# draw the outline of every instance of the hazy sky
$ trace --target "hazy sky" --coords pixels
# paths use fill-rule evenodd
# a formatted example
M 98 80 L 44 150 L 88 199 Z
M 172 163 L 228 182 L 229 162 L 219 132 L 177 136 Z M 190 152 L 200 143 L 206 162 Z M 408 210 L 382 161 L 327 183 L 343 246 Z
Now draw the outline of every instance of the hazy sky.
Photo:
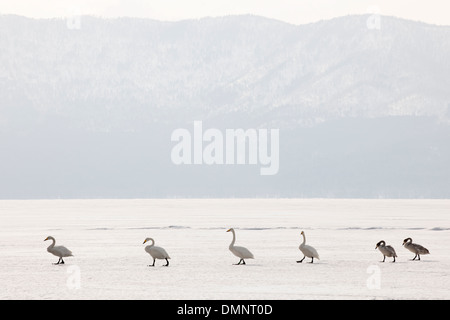
M 63 17 L 80 13 L 105 17 L 129 16 L 134 17 L 146 17 L 161 20 L 177 20 L 203 17 L 208 16 L 220 16 L 232 14 L 253 14 L 277 19 L 296 24 L 302 24 L 349 14 L 361 14 L 378 12 L 383 15 L 395 16 L 440 25 L 450 25 L 450 1 L 446 0 L 312 0 L 81 0 L 77 1 L 71 0 L 0 0 L 0 14 L 15 14 L 38 18 Z

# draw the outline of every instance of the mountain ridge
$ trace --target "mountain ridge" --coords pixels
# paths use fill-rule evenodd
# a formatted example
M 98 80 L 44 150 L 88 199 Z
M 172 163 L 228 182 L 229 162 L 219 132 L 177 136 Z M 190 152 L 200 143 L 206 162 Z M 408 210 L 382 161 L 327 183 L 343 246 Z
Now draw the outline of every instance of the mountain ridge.
M 26 24 L 31 24 L 32 28 L 22 26 L 21 32 L 11 35 L 3 37 L 3 47 L 24 46 L 20 51 L 0 56 L 3 66 L 9 66 L 9 73 L 22 78 L 18 84 L 34 104 L 33 109 L 39 112 L 39 107 L 51 105 L 57 110 L 74 103 L 68 114 L 98 102 L 115 110 L 114 104 L 121 100 L 134 105 L 146 118 L 145 110 L 172 109 L 172 113 L 161 115 L 161 119 L 172 119 L 180 110 L 193 109 L 191 118 L 211 114 L 221 114 L 236 110 L 244 112 L 265 112 L 276 108 L 279 113 L 288 113 L 299 122 L 344 115 L 356 115 L 362 112 L 376 117 L 381 108 L 390 108 L 378 115 L 397 115 L 432 114 L 446 119 L 446 104 L 450 99 L 445 88 L 450 85 L 445 75 L 450 69 L 445 57 L 450 55 L 449 40 L 450 28 L 382 17 L 381 30 L 369 30 L 365 24 L 367 15 L 345 17 L 299 26 L 256 16 L 234 16 L 162 23 L 152 20 L 125 18 L 120 19 L 84 18 L 80 30 L 70 30 L 58 20 L 33 20 L 20 18 Z M 431 83 L 436 75 L 441 81 L 429 85 L 432 92 L 424 92 L 416 79 L 418 75 Z M 404 36 L 410 28 L 422 38 L 416 40 Z M 428 39 L 428 27 L 433 30 L 434 42 Z M 3 78 L 3 84 L 11 87 L 14 81 Z M 16 96 L 19 101 L 23 99 L 23 93 L 16 89 Z M 28 66 L 27 70 L 10 70 L 19 66 Z M 417 64 L 429 61 L 430 65 L 421 67 Z M 0 100 L 5 101 L 5 92 L 0 92 Z M 43 81 L 38 91 L 33 85 Z M 439 94 L 445 101 L 434 101 Z M 395 93 L 394 85 L 404 92 Z M 291 105 L 299 114 L 290 113 Z M 404 41 L 403 47 L 397 48 L 399 41 Z M 418 55 L 408 60 L 408 53 Z M 33 56 L 27 55 L 27 50 L 33 50 Z M 433 56 L 428 56 L 423 50 L 429 50 Z M 364 100 L 364 96 L 370 96 L 370 100 Z M 412 82 L 404 85 L 404 80 Z M 316 111 L 325 110 L 325 114 Z

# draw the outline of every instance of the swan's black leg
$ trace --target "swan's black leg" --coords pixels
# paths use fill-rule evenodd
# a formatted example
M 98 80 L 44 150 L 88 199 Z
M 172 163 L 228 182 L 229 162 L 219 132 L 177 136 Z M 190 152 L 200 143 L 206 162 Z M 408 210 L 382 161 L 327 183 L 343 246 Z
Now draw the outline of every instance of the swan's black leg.
M 386 255 L 385 257 L 384 255 L 384 258 L 382 262 L 385 262 Z M 394 259 L 395 259 L 395 258 L 394 257 Z
M 418 260 L 420 261 L 420 254 L 416 255 L 418 256 Z
M 417 253 L 414 258 L 411 260 L 414 261 L 416 259 L 417 255 Z
M 61 258 L 61 264 L 65 264 L 64 260 Z
M 61 258 L 60 257 L 57 263 L 54 263 L 54 265 L 59 265 L 60 263 Z
M 396 262 L 395 257 L 394 255 L 393 260 L 394 258 L 393 262 Z
M 147 265 L 150 267 L 154 267 L 155 265 L 155 259 L 153 259 L 153 264 L 151 265 Z
M 313 263 L 314 256 L 313 258 L 312 256 L 312 259 L 310 263 Z
M 244 259 L 242 259 L 242 264 L 245 265 L 246 264 Z
M 297 261 L 297 263 L 302 263 L 305 258 L 305 255 L 301 260 Z
M 169 266 L 169 262 L 167 258 L 165 259 L 167 263 L 166 265 L 163 266 Z

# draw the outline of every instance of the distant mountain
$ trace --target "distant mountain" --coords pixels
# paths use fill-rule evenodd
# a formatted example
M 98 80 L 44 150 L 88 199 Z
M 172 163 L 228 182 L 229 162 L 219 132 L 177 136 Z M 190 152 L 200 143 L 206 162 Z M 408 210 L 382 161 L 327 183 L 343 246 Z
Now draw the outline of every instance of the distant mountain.
M 431 115 L 450 120 L 450 27 L 440 27 L 381 16 L 381 30 L 372 30 L 367 27 L 368 16 L 352 16 L 306 25 L 296 26 L 255 16 L 234 16 L 175 22 L 163 22 L 141 19 L 103 19 L 80 17 L 80 30 L 69 29 L 65 20 L 35 20 L 14 16 L 0 16 L 0 100 L 2 104 L 2 129 L 15 129 L 17 119 L 33 115 L 26 123 L 58 116 L 65 118 L 73 125 L 92 130 L 134 130 L 137 124 L 144 126 L 155 121 L 219 118 L 224 115 L 239 113 L 249 114 L 262 123 L 269 121 L 280 125 L 301 123 L 308 124 L 332 118 L 363 116 L 369 118 L 397 115 Z
M 380 29 L 367 28 L 368 16 L 350 16 L 298 26 L 256 16 L 233 16 L 169 22 L 130 18 L 104 19 L 85 16 L 80 17 L 79 29 L 69 28 L 65 19 L 38 20 L 4 14 L 0 19 L 0 146 L 3 151 L 0 161 L 0 198 L 19 197 L 87 197 L 246 196 L 403 197 L 450 197 L 450 89 L 450 28 L 380 16 Z M 206 126 L 221 128 L 279 128 L 281 141 L 280 174 L 264 179 L 247 166 L 235 167 L 174 166 L 170 159 L 170 133 L 179 126 L 189 128 L 194 120 L 202 120 Z

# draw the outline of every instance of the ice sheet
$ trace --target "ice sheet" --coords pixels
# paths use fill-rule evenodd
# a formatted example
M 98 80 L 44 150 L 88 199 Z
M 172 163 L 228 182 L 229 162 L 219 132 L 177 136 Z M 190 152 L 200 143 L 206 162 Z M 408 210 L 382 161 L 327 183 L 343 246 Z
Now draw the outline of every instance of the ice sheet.
M 450 299 L 450 254 L 447 245 L 450 239 L 450 200 L 355 200 L 301 199 L 242 199 L 202 200 L 169 199 L 165 200 L 16 200 L 0 201 L 0 299 Z M 239 261 L 228 249 L 232 234 L 224 232 L 232 226 L 236 229 L 237 243 L 251 250 L 256 257 L 244 266 L 232 265 Z M 147 237 L 154 237 L 157 246 L 165 247 L 171 258 L 169 267 L 163 267 L 164 261 L 157 260 L 156 267 L 147 267 L 153 261 L 144 250 L 143 240 Z M 65 245 L 74 253 L 74 257 L 65 259 L 66 265 L 51 265 L 59 260 L 46 251 L 49 242 L 42 241 L 49 235 L 55 236 L 58 245 Z M 298 248 L 302 230 L 306 232 L 307 244 L 314 246 L 322 259 L 310 264 L 308 258 L 301 264 L 295 262 L 303 257 Z M 421 261 L 410 261 L 414 255 L 401 246 L 405 237 L 412 237 L 414 241 L 428 248 L 431 254 L 423 257 Z M 384 258 L 374 245 L 381 240 L 394 247 L 398 255 L 396 264 L 388 257 L 385 263 L 379 262 Z

